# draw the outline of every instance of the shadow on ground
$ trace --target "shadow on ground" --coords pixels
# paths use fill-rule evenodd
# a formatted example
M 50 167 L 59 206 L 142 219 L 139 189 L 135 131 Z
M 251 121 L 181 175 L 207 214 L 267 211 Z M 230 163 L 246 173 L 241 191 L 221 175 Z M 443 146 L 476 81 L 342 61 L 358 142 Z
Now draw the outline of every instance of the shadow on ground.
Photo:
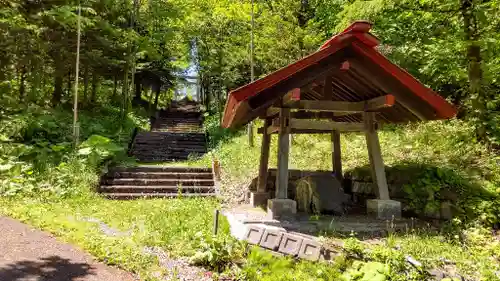
M 58 256 L 51 256 L 42 258 L 37 261 L 26 260 L 13 263 L 0 268 L 0 280 L 5 281 L 30 280 L 31 281 L 69 281 L 89 275 L 93 275 L 92 270 L 93 269 L 89 264 L 83 263 L 73 263 L 69 260 Z

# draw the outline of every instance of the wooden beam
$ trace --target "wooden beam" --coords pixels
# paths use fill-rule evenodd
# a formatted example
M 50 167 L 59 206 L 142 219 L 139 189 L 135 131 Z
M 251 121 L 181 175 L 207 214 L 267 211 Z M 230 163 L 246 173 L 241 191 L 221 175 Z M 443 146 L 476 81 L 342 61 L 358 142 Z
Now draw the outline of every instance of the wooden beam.
M 292 129 L 307 130 L 331 131 L 335 130 L 342 131 L 349 131 L 353 132 L 360 131 L 364 131 L 364 127 L 362 123 L 338 122 L 331 121 L 327 120 L 317 120 L 295 119 L 290 119 L 290 126 Z
M 378 135 L 375 126 L 375 113 L 370 112 L 368 113 L 364 113 L 363 117 L 364 117 L 365 132 L 370 164 L 372 174 L 372 178 L 376 188 L 375 189 L 378 199 L 386 200 L 390 200 L 389 194 L 385 171 L 385 168 L 382 156 L 381 151 Z
M 341 62 L 345 61 L 345 55 L 348 51 L 344 48 L 340 48 L 326 57 L 321 62 L 313 65 L 284 80 L 273 86 L 262 91 L 258 96 L 252 97 L 249 100 L 249 104 L 253 111 L 239 122 L 245 123 L 257 116 L 262 116 L 271 105 L 275 104 L 276 100 L 292 89 L 304 87 L 321 77 L 339 69 Z
M 286 108 L 281 108 L 279 121 L 280 126 L 278 142 L 278 158 L 277 169 L 278 171 L 276 179 L 276 199 L 287 199 L 288 183 L 288 178 L 289 174 L 288 171 L 289 149 L 289 124 L 290 110 Z
M 323 95 L 323 100 L 327 100 L 331 101 L 333 98 L 333 91 L 332 80 L 332 76 L 326 76 L 324 80 Z
M 257 187 L 257 193 L 263 193 L 267 192 L 267 185 L 268 167 L 269 155 L 271 138 L 271 134 L 264 134 L 262 137 L 261 153 L 260 158 L 259 174 L 258 178 Z M 271 126 L 271 120 L 266 119 L 263 127 L 267 132 L 267 128 Z
M 427 120 L 424 114 L 433 114 L 428 108 L 418 107 L 414 97 L 407 92 L 409 92 L 407 88 L 399 82 L 394 80 L 393 78 L 388 78 L 380 68 L 372 63 L 364 60 L 354 59 L 354 58 L 349 61 L 353 67 L 352 71 L 362 78 L 366 79 L 376 87 L 381 89 L 384 91 L 392 93 L 397 97 L 399 103 L 401 104 L 416 117 L 421 120 Z M 381 83 L 381 81 L 385 81 L 387 83 Z
M 395 104 L 395 97 L 392 95 L 386 95 L 371 99 L 366 101 L 358 102 L 332 101 L 303 100 L 289 102 L 283 105 L 284 107 L 292 109 L 296 109 L 317 111 L 338 112 L 366 112 L 377 111 L 384 108 L 391 107 Z
M 340 136 L 340 132 L 336 130 L 331 133 L 332 149 L 332 165 L 333 171 L 335 174 L 335 176 L 340 183 L 342 183 L 343 177 L 341 158 L 341 149 Z
M 275 106 L 269 107 L 266 111 L 264 118 L 268 118 L 273 117 L 279 114 L 280 112 L 280 108 L 282 107 L 286 107 L 286 105 L 289 105 L 300 100 L 301 93 L 301 89 L 299 88 L 295 88 L 290 91 L 280 100 L 275 103 Z
M 300 101 L 301 93 L 301 92 L 300 88 L 295 88 L 288 92 L 283 98 L 281 104 L 283 106 L 294 103 L 295 102 Z

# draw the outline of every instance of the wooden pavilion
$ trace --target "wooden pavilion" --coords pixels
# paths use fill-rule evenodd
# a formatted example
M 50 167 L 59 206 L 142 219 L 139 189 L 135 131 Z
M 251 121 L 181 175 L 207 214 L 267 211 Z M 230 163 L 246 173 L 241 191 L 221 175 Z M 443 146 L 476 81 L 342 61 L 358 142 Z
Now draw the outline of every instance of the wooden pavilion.
M 257 192 L 252 194 L 252 205 L 268 205 L 268 211 L 275 217 L 295 212 L 296 207 L 295 202 L 287 197 L 288 177 L 289 139 L 291 134 L 326 133 L 331 134 L 333 171 L 340 181 L 342 176 L 340 132 L 363 132 L 366 136 L 367 146 L 377 199 L 367 203 L 368 209 L 382 218 L 400 214 L 400 204 L 390 199 L 377 131 L 379 124 L 411 122 L 453 118 L 456 114 L 456 109 L 443 98 L 420 82 L 404 70 L 391 62 L 376 49 L 380 41 L 369 32 L 373 24 L 363 21 L 358 21 L 323 44 L 318 51 L 261 79 L 230 92 L 223 117 L 223 126 L 227 128 L 242 126 L 256 118 L 264 119 L 264 127 L 259 129 L 263 136 Z M 269 152 L 271 134 L 279 134 L 278 161 L 275 198 L 271 199 L 266 189 Z

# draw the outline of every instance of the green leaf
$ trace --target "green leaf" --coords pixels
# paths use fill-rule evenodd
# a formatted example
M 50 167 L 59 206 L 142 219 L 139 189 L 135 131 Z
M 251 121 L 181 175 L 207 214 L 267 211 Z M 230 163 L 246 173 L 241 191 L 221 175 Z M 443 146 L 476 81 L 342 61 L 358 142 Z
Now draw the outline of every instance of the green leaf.
M 4 172 L 8 171 L 14 167 L 15 165 L 8 163 L 6 164 L 0 164 L 0 172 Z
M 77 153 L 79 155 L 88 155 L 92 153 L 92 148 L 88 147 L 80 149 L 79 149 Z

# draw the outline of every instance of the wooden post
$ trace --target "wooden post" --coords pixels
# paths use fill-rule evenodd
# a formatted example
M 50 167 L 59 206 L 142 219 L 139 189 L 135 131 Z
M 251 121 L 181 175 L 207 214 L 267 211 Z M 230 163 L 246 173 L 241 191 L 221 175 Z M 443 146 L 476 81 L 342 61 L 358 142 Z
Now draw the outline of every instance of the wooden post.
M 264 123 L 264 133 L 262 137 L 262 142 L 260 160 L 259 177 L 258 175 L 257 192 L 259 193 L 266 192 L 267 190 L 268 165 L 270 146 L 271 138 L 271 134 L 267 134 L 267 129 L 271 124 L 271 120 L 266 119 Z
M 389 194 L 385 171 L 385 167 L 383 161 L 378 135 L 375 126 L 375 112 L 367 112 L 363 114 L 364 119 L 366 139 L 368 150 L 372 175 L 373 181 L 377 188 L 375 189 L 378 199 L 385 200 L 390 200 Z
M 280 116 L 279 123 L 280 127 L 278 145 L 278 163 L 277 167 L 276 188 L 276 199 L 287 199 L 288 181 L 288 174 L 289 144 L 289 140 L 290 132 L 289 127 L 290 109 L 282 108 L 280 110 Z
M 338 181 L 342 183 L 343 176 L 342 172 L 341 153 L 340 133 L 337 129 L 331 133 L 332 149 L 332 167 L 336 177 Z

